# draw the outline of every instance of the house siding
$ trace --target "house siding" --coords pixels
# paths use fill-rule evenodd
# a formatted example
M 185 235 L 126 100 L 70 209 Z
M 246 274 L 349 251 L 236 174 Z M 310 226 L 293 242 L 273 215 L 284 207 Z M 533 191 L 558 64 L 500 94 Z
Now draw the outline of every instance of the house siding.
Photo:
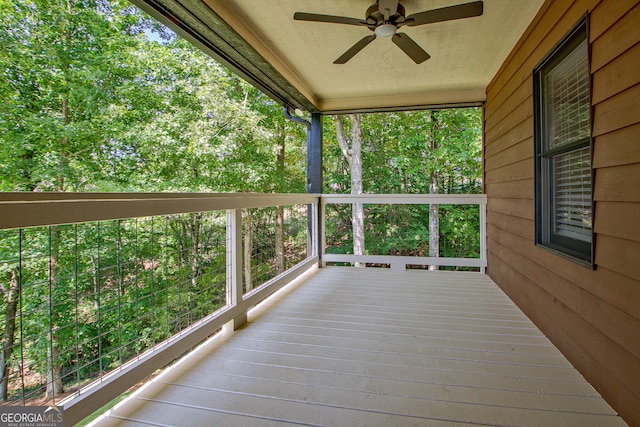
M 640 0 L 547 0 L 488 87 L 484 115 L 484 167 L 485 191 L 488 196 L 487 228 L 488 232 L 488 273 L 557 346 L 631 426 L 640 426 Z M 595 181 L 593 192 L 595 203 L 594 230 L 596 234 L 595 257 L 596 270 L 591 270 L 534 245 L 534 170 L 533 69 L 587 12 L 589 13 L 593 112 L 593 162 Z

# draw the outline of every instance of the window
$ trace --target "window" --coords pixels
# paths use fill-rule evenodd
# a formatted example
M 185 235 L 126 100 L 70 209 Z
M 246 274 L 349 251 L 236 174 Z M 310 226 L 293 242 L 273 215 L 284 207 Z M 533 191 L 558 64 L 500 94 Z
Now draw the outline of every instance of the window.
M 536 244 L 558 252 L 582 263 L 592 265 L 592 214 L 591 117 L 590 78 L 586 18 L 577 25 L 534 71 L 536 170 Z

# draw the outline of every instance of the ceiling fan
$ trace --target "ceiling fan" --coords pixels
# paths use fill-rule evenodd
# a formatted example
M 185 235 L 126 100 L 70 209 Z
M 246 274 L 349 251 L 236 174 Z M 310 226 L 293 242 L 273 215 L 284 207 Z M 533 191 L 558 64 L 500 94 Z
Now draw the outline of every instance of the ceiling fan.
M 334 64 L 344 64 L 353 57 L 376 38 L 391 38 L 394 43 L 417 64 L 421 63 L 429 59 L 430 55 L 405 33 L 397 33 L 398 29 L 405 25 L 410 27 L 483 15 L 483 1 L 477 1 L 420 12 L 406 16 L 404 6 L 397 0 L 377 0 L 375 4 L 371 5 L 367 10 L 365 19 L 300 12 L 294 14 L 294 20 L 354 25 L 366 27 L 375 33 L 361 39 L 342 55 L 334 61 Z

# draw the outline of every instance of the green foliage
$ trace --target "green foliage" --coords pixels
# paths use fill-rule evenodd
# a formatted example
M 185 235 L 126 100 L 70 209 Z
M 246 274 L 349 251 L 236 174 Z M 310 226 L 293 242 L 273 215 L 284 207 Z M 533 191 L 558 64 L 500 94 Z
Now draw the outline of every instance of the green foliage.
M 61 3 L 38 0 L 8 0 L 0 2 L 0 49 L 0 191 L 304 191 L 304 128 L 284 121 L 281 107 L 183 40 L 176 37 L 124 0 L 69 0 Z M 2 232 L 0 278 L 7 291 L 18 269 L 22 286 L 21 313 L 15 341 L 24 343 L 9 359 L 9 374 L 14 380 L 22 369 L 43 379 L 51 368 L 49 355 L 66 383 L 77 383 L 118 365 L 225 305 L 225 273 L 224 218 L 201 214 L 189 214 L 168 219 L 156 218 L 24 230 L 22 238 L 15 232 Z M 5 331 L 7 292 L 2 291 L 0 332 Z M 278 149 L 284 145 L 286 163 L 276 163 Z
M 477 108 L 457 109 L 366 114 L 362 116 L 363 142 L 363 184 L 365 193 L 398 193 L 402 194 L 429 193 L 429 177 L 433 170 L 439 172 L 441 193 L 448 194 L 480 193 L 481 163 L 481 110 Z M 348 167 L 342 158 L 335 134 L 335 126 L 332 119 L 327 117 L 324 124 L 325 164 L 325 192 L 349 193 L 349 178 Z
M 14 2 L 3 2 L 0 11 L 0 23 L 4 35 L 2 43 L 2 69 L 6 78 L 1 80 L 0 89 L 4 103 L 0 108 L 0 126 L 2 133 L 3 178 L 1 182 L 3 190 L 84 190 L 100 171 L 99 148 L 123 125 L 112 112 L 131 100 L 146 99 L 127 95 L 137 74 L 136 64 L 131 61 L 131 50 L 137 49 L 144 30 L 152 25 L 124 1 L 103 2 L 87 1 L 52 2 L 33 0 Z
M 252 237 L 251 258 L 251 276 L 252 282 L 250 288 L 255 288 L 269 280 L 277 275 L 275 257 L 276 259 L 275 229 L 277 208 L 273 207 L 251 209 L 251 233 Z M 307 255 L 307 225 L 306 206 L 295 205 L 284 208 L 284 269 L 288 269 L 303 261 Z M 245 277 L 245 288 L 247 283 Z
M 439 193 L 450 194 L 480 193 L 481 186 L 481 110 L 477 108 L 400 112 L 363 115 L 363 185 L 365 193 L 430 194 L 430 180 L 432 172 L 437 172 Z M 427 256 L 429 238 L 428 207 L 367 205 L 365 209 L 366 223 L 365 238 L 367 253 L 373 255 L 410 255 Z M 479 239 L 479 215 L 477 206 L 440 206 L 440 257 L 478 257 Z M 325 120 L 325 192 L 349 193 L 349 167 L 343 159 L 336 139 L 333 120 Z M 331 253 L 352 253 L 351 212 L 348 206 L 331 205 L 327 212 L 327 250 Z

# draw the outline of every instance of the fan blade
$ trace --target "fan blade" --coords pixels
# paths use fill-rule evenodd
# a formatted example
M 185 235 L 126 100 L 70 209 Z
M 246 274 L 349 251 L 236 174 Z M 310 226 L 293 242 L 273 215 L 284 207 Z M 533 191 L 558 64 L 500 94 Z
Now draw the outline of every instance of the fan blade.
M 393 16 L 397 11 L 398 4 L 398 0 L 379 0 L 379 12 L 385 17 L 385 21 L 388 21 L 390 16 Z M 388 10 L 390 12 L 385 12 Z
M 363 38 L 350 48 L 344 54 L 334 61 L 334 64 L 344 64 L 348 61 L 359 52 L 376 38 L 376 34 L 372 34 Z
M 403 33 L 396 33 L 392 38 L 393 43 L 395 44 L 417 64 L 419 64 L 429 59 L 430 55 L 425 51 L 412 39 L 407 35 Z
M 361 26 L 370 26 L 370 24 L 360 19 L 346 17 L 327 15 L 309 13 L 299 12 L 294 13 L 294 20 L 318 22 L 331 23 L 352 25 Z
M 474 2 L 447 7 L 420 12 L 406 17 L 406 25 L 413 26 L 422 25 L 431 23 L 447 21 L 471 17 L 483 15 L 483 1 L 476 1 Z

